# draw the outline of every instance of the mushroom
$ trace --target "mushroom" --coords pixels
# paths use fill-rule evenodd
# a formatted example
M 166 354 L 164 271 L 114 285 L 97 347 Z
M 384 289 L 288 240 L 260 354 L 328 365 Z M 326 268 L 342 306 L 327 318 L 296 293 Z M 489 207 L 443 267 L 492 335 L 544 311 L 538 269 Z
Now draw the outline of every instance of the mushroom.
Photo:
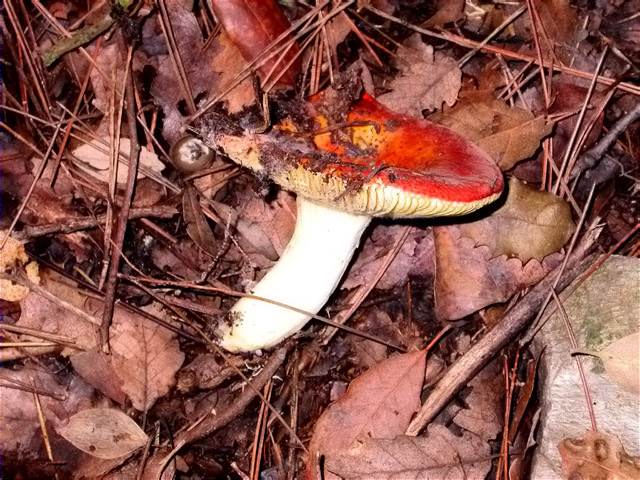
M 313 96 L 309 105 L 318 127 L 311 146 L 298 135 L 292 135 L 293 127 L 285 122 L 269 134 L 214 135 L 213 142 L 233 160 L 297 194 L 297 218 L 294 234 L 277 263 L 231 310 L 230 321 L 220 326 L 221 346 L 232 352 L 249 351 L 272 347 L 298 331 L 324 306 L 339 283 L 367 226 L 373 217 L 418 218 L 463 215 L 476 210 L 496 200 L 503 190 L 503 176 L 495 162 L 483 151 L 453 131 L 434 123 L 391 112 L 365 92 L 353 105 L 340 123 L 327 110 L 327 93 Z

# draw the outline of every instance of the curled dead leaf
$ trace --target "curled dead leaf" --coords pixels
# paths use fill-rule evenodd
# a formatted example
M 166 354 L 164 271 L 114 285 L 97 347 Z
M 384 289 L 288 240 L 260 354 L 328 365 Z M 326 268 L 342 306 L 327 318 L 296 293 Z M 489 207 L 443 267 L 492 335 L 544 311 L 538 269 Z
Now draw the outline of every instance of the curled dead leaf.
M 508 196 L 504 205 L 487 217 L 478 221 L 459 225 L 462 234 L 473 239 L 477 245 L 485 245 L 489 247 L 493 256 L 505 255 L 519 258 L 524 263 L 535 257 L 539 262 L 546 256 L 561 249 L 570 238 L 575 228 L 568 203 L 559 197 L 550 193 L 537 190 L 512 177 L 509 182 Z
M 492 156 L 502 170 L 509 170 L 518 162 L 528 158 L 534 154 L 539 147 L 542 139 L 551 133 L 553 125 L 546 120 L 544 116 L 534 116 L 531 112 L 517 107 L 511 108 L 504 102 L 491 98 L 482 98 L 472 97 L 459 102 L 453 107 L 442 114 L 438 114 L 431 119 L 452 129 L 474 141 L 484 150 Z

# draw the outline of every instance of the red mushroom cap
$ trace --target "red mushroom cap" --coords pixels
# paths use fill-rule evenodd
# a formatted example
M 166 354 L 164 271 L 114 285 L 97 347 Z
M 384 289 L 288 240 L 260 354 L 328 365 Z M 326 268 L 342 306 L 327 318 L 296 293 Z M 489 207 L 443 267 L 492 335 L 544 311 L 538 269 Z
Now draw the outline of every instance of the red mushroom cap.
M 350 132 L 349 142 L 335 141 L 330 133 L 318 135 L 314 139 L 318 148 L 338 154 L 339 162 L 326 166 L 325 173 L 339 176 L 348 181 L 372 176 L 368 182 L 381 182 L 412 193 L 451 202 L 475 202 L 499 195 L 503 189 L 503 175 L 493 159 L 473 143 L 446 127 L 427 121 L 391 112 L 365 92 L 347 115 L 347 124 L 360 126 L 347 127 Z
M 377 216 L 422 217 L 465 214 L 482 207 L 498 198 L 503 190 L 503 175 L 493 159 L 467 139 L 447 128 L 430 122 L 391 112 L 366 93 L 349 110 L 345 124 L 332 127 L 326 115 L 318 113 L 315 117 L 320 132 L 313 137 L 316 149 L 333 155 L 325 155 L 322 160 L 303 158 L 285 175 L 278 175 L 275 179 L 279 184 L 302 195 L 323 203 L 333 204 L 349 211 Z M 311 98 L 311 105 L 319 106 L 323 99 L 322 94 Z
M 270 178 L 282 187 L 310 200 L 357 214 L 398 217 L 427 217 L 461 215 L 474 211 L 497 199 L 503 190 L 503 175 L 493 159 L 468 140 L 448 128 L 423 120 L 392 112 L 365 93 L 354 103 L 332 90 L 312 96 L 309 105 L 316 127 L 312 146 L 301 138 L 289 120 L 277 125 L 273 134 L 217 138 L 216 143 L 238 162 Z

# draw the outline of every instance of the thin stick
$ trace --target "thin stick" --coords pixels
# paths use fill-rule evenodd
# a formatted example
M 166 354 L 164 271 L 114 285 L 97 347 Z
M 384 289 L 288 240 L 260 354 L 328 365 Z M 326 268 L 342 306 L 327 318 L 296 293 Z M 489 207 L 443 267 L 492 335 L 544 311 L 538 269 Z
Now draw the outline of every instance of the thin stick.
M 104 308 L 100 330 L 100 347 L 103 352 L 109 353 L 109 328 L 112 321 L 115 305 L 115 299 L 118 281 L 118 274 L 121 258 L 121 253 L 128 222 L 130 208 L 137 176 L 139 160 L 140 148 L 137 137 L 134 89 L 134 80 L 130 70 L 133 48 L 129 46 L 127 57 L 127 67 L 125 73 L 126 84 L 125 91 L 127 106 L 127 121 L 129 130 L 130 144 L 129 160 L 126 187 L 120 211 L 118 215 L 117 225 L 112 245 L 110 266 L 107 277 Z
M 119 273 L 119 277 L 130 281 L 165 286 L 170 286 L 209 292 L 214 292 L 236 297 L 245 297 L 262 301 L 290 310 L 307 315 L 312 318 L 321 322 L 361 337 L 381 344 L 400 352 L 405 352 L 406 349 L 363 331 L 347 326 L 323 316 L 319 315 L 276 301 L 255 295 L 239 292 L 226 287 L 200 285 L 195 283 L 179 281 L 162 280 L 145 277 L 137 277 Z
M 624 131 L 634 122 L 640 118 L 640 102 L 638 102 L 633 109 L 629 110 L 625 115 L 618 119 L 612 128 L 602 137 L 598 143 L 582 155 L 572 171 L 572 177 L 576 176 L 584 170 L 595 166 L 605 153 L 615 141 L 620 134 Z
M 36 392 L 35 383 L 32 376 L 30 379 L 33 389 L 34 405 L 35 403 L 39 423 L 43 439 L 43 441 L 47 457 L 53 465 L 55 461 L 48 432 L 46 425 L 46 421 L 38 393 Z M 58 479 L 58 475 L 57 470 L 54 474 L 54 478 Z
M 19 240 L 28 240 L 48 235 L 59 233 L 66 234 L 88 229 L 104 225 L 107 217 L 105 213 L 95 217 L 91 216 L 64 218 L 55 223 L 46 224 L 42 225 L 28 226 L 19 231 L 13 233 L 13 237 Z M 153 206 L 155 207 L 131 208 L 129 214 L 129 220 L 144 218 L 148 217 L 166 219 L 174 217 L 178 212 L 176 208 L 172 206 Z

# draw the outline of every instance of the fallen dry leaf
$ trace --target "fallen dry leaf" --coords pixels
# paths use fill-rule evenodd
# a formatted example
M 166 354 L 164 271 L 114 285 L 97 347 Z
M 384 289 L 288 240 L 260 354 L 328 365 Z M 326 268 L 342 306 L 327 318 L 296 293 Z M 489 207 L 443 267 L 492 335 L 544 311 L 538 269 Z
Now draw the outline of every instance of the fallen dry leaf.
M 0 250 L 0 273 L 5 273 L 9 270 L 17 267 L 24 268 L 27 278 L 34 283 L 40 283 L 38 263 L 34 261 L 30 261 L 25 251 L 23 243 L 10 236 L 7 237 L 8 231 L 0 229 L 0 243 L 6 238 L 4 245 Z M 15 283 L 8 279 L 0 279 L 0 299 L 10 302 L 17 302 L 26 298 L 29 293 L 29 288 Z
M 213 46 L 212 54 L 214 59 L 213 70 L 217 75 L 214 92 L 221 93 L 230 87 L 236 80 L 236 76 L 246 67 L 247 63 L 239 50 L 228 37 L 224 32 L 218 36 L 217 41 Z M 255 102 L 255 90 L 252 82 L 250 78 L 246 78 L 235 87 L 223 99 L 230 113 L 237 113 Z M 209 97 L 213 97 L 210 92 Z
M 186 393 L 199 390 L 212 390 L 232 376 L 237 374 L 237 368 L 242 368 L 243 364 L 242 359 L 231 358 L 232 365 L 223 365 L 214 354 L 199 354 L 196 358 L 178 372 L 177 377 L 176 388 L 182 393 Z
M 426 351 L 422 350 L 388 358 L 352 381 L 345 395 L 328 407 L 316 423 L 313 436 L 309 446 L 308 478 L 316 478 L 316 466 L 322 455 L 330 455 L 345 451 L 357 440 L 361 441 L 368 438 L 392 438 L 403 433 L 420 404 L 420 394 L 424 378 Z
M 200 204 L 199 194 L 194 186 L 188 184 L 184 186 L 182 201 L 182 211 L 184 220 L 186 224 L 186 230 L 190 238 L 202 249 L 211 255 L 215 255 L 218 249 L 214 235 Z
M 603 362 L 607 375 L 615 382 L 624 389 L 635 393 L 640 394 L 640 331 L 618 339 L 596 354 Z
M 640 478 L 640 458 L 628 455 L 618 437 L 602 432 L 587 431 L 582 438 L 565 438 L 558 446 L 562 461 L 562 469 L 567 478 L 578 478 L 586 480 L 635 480 Z
M 252 192 L 248 191 L 242 194 L 239 201 L 243 208 L 237 212 L 231 207 L 222 203 L 213 201 L 211 205 L 226 225 L 228 221 L 237 232 L 237 239 L 242 251 L 241 256 L 248 256 L 254 265 L 261 268 L 270 267 L 281 255 L 293 234 L 296 217 L 296 208 L 294 195 L 281 190 L 274 202 L 267 203 Z
M 56 376 L 46 371 L 40 366 L 29 364 L 23 368 L 15 370 L 0 367 L 0 449 L 3 453 L 18 452 L 26 455 L 41 448 L 42 442 L 37 410 L 33 393 L 27 390 L 34 386 L 39 393 L 39 397 L 46 420 L 53 425 L 57 425 L 61 422 L 80 409 L 91 407 L 93 390 L 80 380 L 76 379 L 64 385 L 59 384 Z
M 222 92 L 246 64 L 239 51 L 230 41 L 225 33 L 218 35 L 212 45 L 206 48 L 196 16 L 185 2 L 167 2 L 167 9 L 185 73 L 194 99 L 206 94 L 211 98 Z M 146 22 L 143 34 L 145 50 L 150 53 L 149 65 L 155 66 L 156 72 L 151 88 L 151 93 L 157 103 L 161 106 L 165 116 L 163 120 L 163 136 L 170 143 L 176 142 L 182 134 L 181 128 L 186 118 L 181 111 L 181 105 L 185 100 L 185 94 L 180 85 L 180 79 L 176 72 L 175 67 L 166 49 L 166 41 L 159 26 L 152 22 Z M 237 112 L 254 101 L 254 93 L 251 81 L 247 79 L 224 98 L 231 113 Z
M 496 362 L 491 362 L 476 375 L 469 383 L 470 391 L 464 400 L 465 407 L 453 415 L 453 422 L 484 442 L 488 446 L 490 441 L 495 440 L 503 427 L 503 414 L 504 380 L 499 367 Z
M 524 263 L 535 257 L 539 262 L 546 256 L 561 249 L 570 238 L 575 228 L 568 203 L 559 197 L 550 193 L 537 190 L 512 177 L 509 182 L 508 196 L 504 205 L 487 217 L 481 220 L 459 225 L 462 234 L 473 239 L 477 245 L 485 245 L 489 247 L 493 256 L 505 255 L 518 258 Z
M 518 258 L 509 258 L 504 255 L 496 257 L 487 246 L 476 246 L 476 242 L 470 238 L 463 236 L 460 225 L 434 228 L 436 252 L 435 299 L 436 314 L 438 318 L 450 320 L 460 319 L 489 305 L 505 302 L 515 293 L 538 282 L 542 278 L 561 261 L 562 257 L 560 253 L 547 256 L 542 262 L 533 259 L 525 264 Z
M 116 321 L 115 317 L 110 333 L 110 343 L 112 350 L 112 364 L 117 374 L 123 382 L 122 389 L 130 398 L 134 407 L 141 411 L 145 411 L 151 407 L 157 399 L 167 394 L 170 388 L 174 383 L 176 373 L 184 361 L 184 355 L 180 350 L 175 333 L 140 316 L 132 316 L 125 321 Z
M 162 132 L 165 139 L 172 144 L 181 137 L 181 127 L 184 119 L 183 114 L 180 110 L 180 102 L 186 102 L 185 93 L 181 87 L 180 78 L 167 49 L 167 41 L 159 24 L 161 20 L 157 17 L 150 21 L 145 23 L 143 31 L 143 48 L 150 56 L 148 64 L 155 67 L 156 73 L 151 86 L 151 93 L 154 99 L 161 107 L 164 113 L 163 128 Z M 214 62 L 214 56 L 211 49 L 205 49 L 201 31 L 197 19 L 186 2 L 167 2 L 166 6 L 170 20 L 177 47 L 192 94 L 195 98 L 208 91 L 212 87 L 215 77 L 212 73 Z
M 411 276 L 425 278 L 433 276 L 435 269 L 435 256 L 433 236 L 431 229 L 414 228 L 411 232 L 395 258 L 376 285 L 376 289 L 388 290 L 405 284 Z M 341 288 L 350 289 L 364 285 L 371 281 L 379 270 L 385 256 L 393 246 L 404 230 L 404 225 L 380 225 L 375 226 L 372 232 L 359 250 L 354 263 L 349 269 L 347 276 L 341 283 Z
M 489 444 L 469 432 L 462 432 L 461 436 L 456 436 L 444 426 L 433 424 L 428 426 L 426 436 L 422 437 L 399 436 L 392 439 L 382 439 L 368 438 L 356 443 L 345 452 L 329 455 L 326 460 L 326 469 L 346 480 L 380 480 L 401 479 L 422 480 L 445 479 L 449 480 L 484 479 L 491 467 Z
M 575 44 L 579 42 L 580 21 L 575 8 L 571 5 L 569 0 L 539 0 L 535 6 L 539 18 L 538 29 L 540 40 L 540 47 L 546 62 L 559 61 L 568 64 L 575 60 L 576 54 Z M 517 32 L 531 38 L 535 35 L 531 27 L 530 19 L 521 17 L 515 24 Z M 530 51 L 535 52 L 532 46 Z
M 123 381 L 117 374 L 112 364 L 111 356 L 101 352 L 91 351 L 85 351 L 70 356 L 70 360 L 73 367 L 77 374 L 87 382 L 102 393 L 107 397 L 122 405 L 125 403 L 127 397 L 123 389 Z
M 463 13 L 465 5 L 465 0 L 439 0 L 437 3 L 438 10 L 427 20 L 421 25 L 425 28 L 429 28 L 438 27 L 442 28 L 445 24 L 455 22 L 463 17 Z
M 30 355 L 39 355 L 55 351 L 59 351 L 66 356 L 76 353 L 80 350 L 87 350 L 96 346 L 98 342 L 98 333 L 99 319 L 94 316 L 95 323 L 91 323 L 87 318 L 68 311 L 58 304 L 32 291 L 20 302 L 21 310 L 20 319 L 14 324 L 19 327 L 24 327 L 68 338 L 74 346 L 64 345 L 49 347 L 34 347 L 29 349 Z M 42 287 L 64 301 L 83 309 L 91 316 L 96 313 L 90 309 L 95 307 L 85 303 L 86 297 L 79 294 L 77 289 L 56 280 L 47 270 L 43 270 L 41 279 Z M 0 360 L 6 361 L 24 357 L 24 352 L 18 349 L 6 348 L 0 350 Z M 40 341 L 41 339 L 27 335 L 20 335 L 19 338 L 23 341 Z
M 362 321 L 358 322 L 358 328 L 370 334 L 394 344 L 401 344 L 402 340 L 399 336 L 394 322 L 388 313 L 378 307 L 373 307 L 367 310 Z M 367 368 L 371 368 L 382 361 L 388 356 L 387 347 L 379 342 L 375 342 L 355 335 L 351 335 L 346 337 L 346 342 L 350 345 L 351 349 L 354 353 L 353 363 L 360 367 Z
M 86 296 L 82 291 L 66 282 L 57 275 L 47 270 L 43 275 L 43 287 L 57 298 L 85 312 L 88 316 L 81 316 L 31 291 L 21 304 L 22 314 L 16 325 L 67 337 L 76 346 L 52 347 L 35 347 L 29 351 L 35 355 L 57 350 L 68 356 L 80 353 L 72 362 L 78 373 L 85 381 L 116 401 L 122 401 L 122 391 L 130 398 L 135 408 L 142 410 L 149 408 L 158 398 L 166 394 L 174 382 L 175 374 L 184 361 L 184 354 L 180 351 L 178 341 L 174 333 L 144 317 L 119 306 L 115 310 L 110 332 L 111 356 L 102 357 L 78 351 L 94 349 L 98 344 L 98 330 L 103 307 L 100 301 Z M 0 359 L 22 358 L 24 354 L 18 349 L 0 349 Z M 27 335 L 20 335 L 22 340 L 38 340 Z M 98 368 L 104 371 L 105 375 L 98 375 Z M 155 315 L 162 317 L 163 313 L 156 310 Z
M 126 53 L 121 51 L 121 46 L 116 42 L 104 43 L 106 42 L 94 42 L 86 47 L 87 51 L 95 61 L 98 68 L 92 68 L 89 73 L 94 96 L 91 104 L 104 114 L 108 114 L 110 104 L 113 100 L 114 105 L 119 105 L 121 101 L 121 95 L 126 65 Z M 113 78 L 115 78 L 117 83 L 116 92 L 114 96 L 114 89 Z
M 148 437 L 135 421 L 120 410 L 109 408 L 97 408 L 82 410 L 70 417 L 67 423 L 57 427 L 57 432 L 77 448 L 93 456 L 104 459 L 114 459 L 124 456 L 128 456 L 146 444 Z
M 551 132 L 553 125 L 545 120 L 544 116 L 535 117 L 531 112 L 517 107 L 511 108 L 501 101 L 490 98 L 482 98 L 472 97 L 460 101 L 453 107 L 441 114 L 436 114 L 430 119 L 446 126 L 474 141 L 496 161 L 502 170 L 509 170 L 518 162 L 532 156 L 540 146 L 541 140 Z
M 214 11 L 217 20 L 228 36 L 240 51 L 245 59 L 249 61 L 266 56 L 271 52 L 265 53 L 265 49 L 290 28 L 290 23 L 276 0 L 247 1 L 242 0 L 211 1 L 211 7 Z M 276 75 L 284 71 L 279 81 L 287 85 L 293 85 L 301 68 L 298 44 L 288 35 L 279 42 L 277 46 L 289 45 L 288 49 L 264 62 L 260 68 L 260 72 L 263 80 L 273 69 Z
M 327 39 L 330 45 L 333 49 L 333 53 L 335 54 L 337 46 L 344 41 L 346 37 L 352 30 L 352 28 L 347 15 L 343 12 L 333 16 L 326 24 Z
M 560 115 L 579 111 L 587 97 L 588 92 L 588 88 L 577 85 L 573 82 L 567 81 L 559 82 L 554 86 L 554 97 L 553 102 L 549 110 L 549 114 L 556 114 Z M 576 126 L 579 116 L 576 114 L 557 122 L 553 139 L 554 151 L 564 152 L 567 145 Z M 585 140 L 583 147 L 587 148 L 597 141 L 600 136 L 604 116 L 601 112 L 596 118 L 597 109 L 593 108 L 586 110 L 582 125 L 589 125 L 594 124 L 593 128 Z M 603 99 L 605 93 L 596 89 L 590 98 L 589 103 L 590 107 L 598 105 Z M 540 103 L 540 108 L 544 108 L 544 104 Z
M 110 140 L 107 136 L 100 139 L 95 139 L 76 148 L 72 152 L 74 159 L 74 164 L 86 173 L 98 180 L 107 183 L 109 182 L 111 166 L 110 165 Z M 145 177 L 144 168 L 154 172 L 161 172 L 164 168 L 164 164 L 160 161 L 155 153 L 151 152 L 145 148 L 141 148 L 139 160 L 141 169 L 138 170 L 137 178 L 141 179 Z M 128 172 L 128 156 L 130 152 L 130 140 L 127 138 L 120 138 L 120 154 L 118 158 L 119 165 L 117 171 L 116 181 L 121 187 L 126 184 Z
M 455 60 L 439 52 L 434 54 L 433 47 L 424 43 L 419 34 L 415 34 L 406 41 L 403 48 L 399 51 L 400 59 L 396 61 L 396 66 L 400 72 L 398 76 L 391 81 L 389 86 L 391 91 L 378 97 L 378 101 L 392 110 L 422 118 L 422 110 L 428 110 L 441 109 L 443 102 L 450 106 L 456 102 L 461 85 L 462 74 Z

